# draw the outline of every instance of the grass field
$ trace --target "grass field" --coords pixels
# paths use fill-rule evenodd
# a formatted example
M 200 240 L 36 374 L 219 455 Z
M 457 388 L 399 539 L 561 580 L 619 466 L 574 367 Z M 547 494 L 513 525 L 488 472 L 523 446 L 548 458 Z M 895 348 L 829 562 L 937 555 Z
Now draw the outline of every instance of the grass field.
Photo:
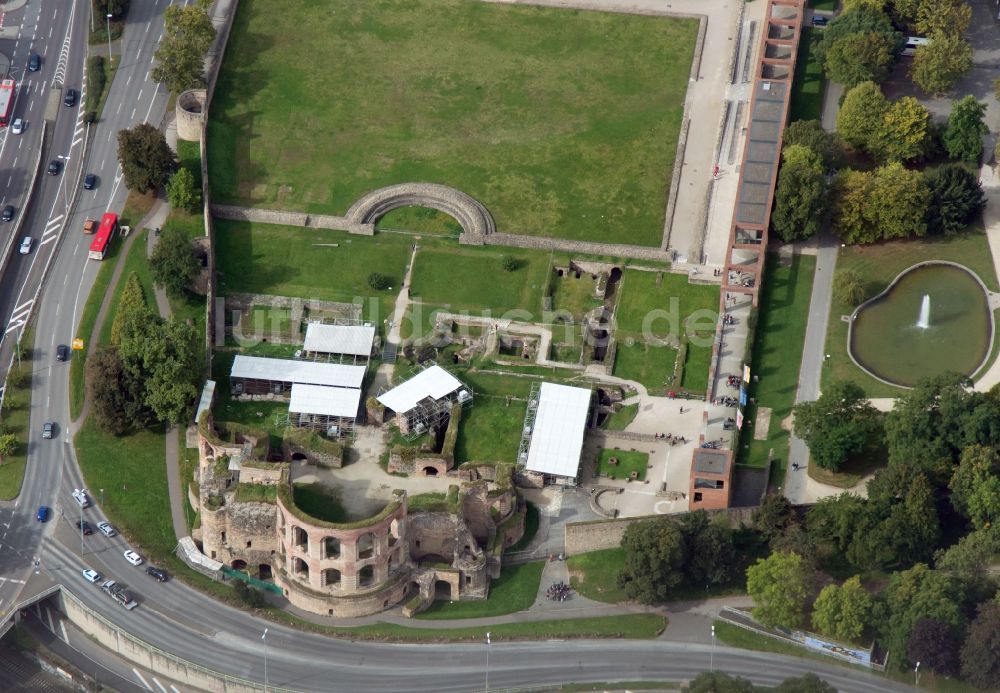
M 571 274 L 560 277 L 552 276 L 552 310 L 558 313 L 568 312 L 575 321 L 580 321 L 587 312 L 602 304 L 601 300 L 594 297 L 595 286 L 596 282 L 589 274 L 584 274 L 579 278 Z
M 822 102 L 825 79 L 822 66 L 817 58 L 816 47 L 822 36 L 821 31 L 810 27 L 802 27 L 791 97 L 789 122 L 800 120 L 819 120 L 822 115 Z
M 755 398 L 760 406 L 770 407 L 772 411 L 767 440 L 753 440 L 753 425 L 744 427 L 738 454 L 738 463 L 762 466 L 766 464 L 769 451 L 773 449 L 773 459 L 777 461 L 771 472 L 771 480 L 781 480 L 788 465 L 789 432 L 780 425 L 791 413 L 798 381 L 816 258 L 797 254 L 790 265 L 780 265 L 773 254 L 767 257 L 752 359 L 752 371 L 760 380 L 750 384 L 749 396 Z M 747 419 L 756 422 L 757 412 L 756 405 L 750 403 L 745 410 Z
M 719 286 L 690 284 L 686 275 L 667 272 L 660 273 L 626 269 L 621 286 L 621 296 L 616 314 L 619 336 L 625 334 L 642 335 L 645 329 L 651 330 L 654 336 L 661 338 L 671 335 L 679 337 L 689 317 L 695 316 L 700 327 L 713 330 L 718 315 L 719 301 Z
M 513 401 L 508 405 L 503 397 L 479 395 L 478 391 L 472 408 L 466 411 L 461 422 L 455 450 L 455 459 L 457 463 L 469 461 L 494 461 L 515 462 L 520 436 L 526 410 L 526 403 L 522 401 Z
M 147 231 L 143 231 L 135 239 L 128 252 L 124 265 L 120 280 L 111 293 L 110 306 L 117 306 L 129 276 L 134 272 L 138 277 L 142 285 L 147 306 L 158 316 L 158 310 L 156 304 L 150 267 L 146 254 Z M 110 344 L 110 337 L 115 315 L 114 309 L 109 311 L 99 333 L 99 344 Z
M 624 430 L 635 418 L 638 412 L 639 404 L 632 404 L 621 407 L 607 417 L 602 426 L 605 430 L 617 431 Z
M 622 341 L 617 344 L 613 372 L 614 376 L 638 382 L 655 394 L 663 394 L 673 377 L 677 352 L 674 348 L 663 346 L 648 345 L 641 341 L 636 341 L 632 344 Z
M 370 318 L 385 319 L 403 278 L 412 241 L 400 235 L 382 234 L 371 237 L 353 236 L 345 232 L 222 220 L 215 220 L 219 290 L 221 294 L 236 292 L 269 294 L 348 303 L 368 297 L 379 297 L 382 316 L 365 315 Z M 367 278 L 374 270 L 393 280 L 394 290 L 375 291 L 368 286 Z
M 619 603 L 627 600 L 624 590 L 617 585 L 617 576 L 625 562 L 625 548 L 616 548 L 593 551 L 566 558 L 571 577 L 571 586 L 583 596 L 598 601 L 612 603 Z
M 334 490 L 317 483 L 307 484 L 297 483 L 293 485 L 294 502 L 298 508 L 312 517 L 328 522 L 339 523 L 352 521 L 341 504 Z
M 415 299 L 435 305 L 449 305 L 456 310 L 465 309 L 480 314 L 488 310 L 494 317 L 513 310 L 524 311 L 525 315 L 513 316 L 520 320 L 538 321 L 541 311 L 541 299 L 548 270 L 548 255 L 524 250 L 487 250 L 486 249 L 453 247 L 424 247 L 418 250 L 414 264 L 410 294 Z M 501 263 L 505 254 L 516 262 L 516 269 L 510 272 L 503 270 Z
M 30 375 L 35 367 L 33 363 L 37 357 L 35 349 L 34 328 L 29 327 L 24 332 L 21 342 L 21 365 L 14 364 L 9 372 L 3 399 L 2 421 L 0 432 L 15 435 L 17 442 L 15 451 L 11 454 L 4 456 L 0 465 L 0 501 L 14 500 L 19 494 L 27 464 L 28 442 L 31 399 Z M 17 378 L 9 376 L 23 372 L 29 381 L 25 387 L 15 387 L 14 383 Z
M 434 620 L 492 617 L 526 610 L 533 604 L 538 590 L 542 571 L 545 565 L 545 561 L 535 561 L 527 563 L 503 566 L 499 578 L 491 583 L 489 597 L 485 600 L 448 602 L 443 600 L 437 600 L 425 611 L 418 614 L 416 618 Z
M 453 217 L 434 209 L 423 207 L 409 206 L 390 211 L 378 220 L 376 224 L 376 230 L 401 230 L 424 233 L 444 234 L 457 237 L 462 231 L 462 227 Z
M 949 260 L 963 265 L 975 272 L 991 292 L 999 289 L 985 232 L 978 228 L 960 235 L 891 242 L 868 246 L 851 246 L 841 249 L 837 262 L 837 270 L 848 268 L 857 271 L 866 282 L 867 296 L 873 296 L 884 290 L 899 273 L 916 263 L 931 259 Z M 822 385 L 826 386 L 834 380 L 851 380 L 863 387 L 870 397 L 899 397 L 905 390 L 878 381 L 861 371 L 851 360 L 847 351 L 847 324 L 841 320 L 841 316 L 851 314 L 855 307 L 832 300 L 828 325 L 825 353 L 830 354 L 822 372 Z
M 209 123 L 212 186 L 217 202 L 341 214 L 362 194 L 387 184 L 425 180 L 455 186 L 482 201 L 495 217 L 500 231 L 649 245 L 659 243 L 698 25 L 697 20 L 444 0 L 417 0 L 413 2 L 332 0 L 324 3 L 288 0 L 279 12 L 262 0 L 240 3 L 220 74 Z
M 606 448 L 601 451 L 598 460 L 597 470 L 598 474 L 614 479 L 628 479 L 632 472 L 636 473 L 638 481 L 643 481 L 648 467 L 649 454 L 644 452 L 630 451 Z M 611 458 L 617 458 L 617 464 L 613 465 L 610 462 Z

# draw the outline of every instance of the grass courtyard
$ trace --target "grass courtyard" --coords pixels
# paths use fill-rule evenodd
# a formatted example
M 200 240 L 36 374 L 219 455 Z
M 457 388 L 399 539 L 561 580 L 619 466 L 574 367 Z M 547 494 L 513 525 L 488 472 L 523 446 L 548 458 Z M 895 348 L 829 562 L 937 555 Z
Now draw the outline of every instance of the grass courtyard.
M 288 0 L 279 12 L 262 0 L 247 0 L 239 5 L 213 102 L 208 131 L 215 202 L 341 214 L 362 194 L 391 183 L 426 181 L 455 186 L 483 202 L 505 232 L 649 245 L 659 243 L 698 25 L 697 20 L 448 0 L 380 1 L 365 2 Z M 404 212 L 391 225 L 397 228 L 415 215 Z
M 643 452 L 605 448 L 601 451 L 597 461 L 597 472 L 599 476 L 618 480 L 629 479 L 634 472 L 637 480 L 642 482 L 645 478 L 650 454 Z
M 803 27 L 796 61 L 795 74 L 792 91 L 789 122 L 800 120 L 819 120 L 822 115 L 822 100 L 825 80 L 822 65 L 818 59 L 816 47 L 822 37 L 821 30 L 809 27 Z

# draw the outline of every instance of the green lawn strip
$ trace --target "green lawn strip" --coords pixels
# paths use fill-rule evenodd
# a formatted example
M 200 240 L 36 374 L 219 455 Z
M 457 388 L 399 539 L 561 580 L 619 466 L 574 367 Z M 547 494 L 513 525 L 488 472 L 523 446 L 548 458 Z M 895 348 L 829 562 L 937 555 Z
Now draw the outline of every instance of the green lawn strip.
M 414 299 L 437 305 L 450 305 L 455 312 L 464 309 L 498 317 L 509 311 L 521 311 L 526 314 L 511 318 L 532 322 L 539 321 L 549 266 L 549 254 L 520 250 L 506 250 L 471 248 L 432 248 L 423 248 L 417 253 L 410 292 Z M 516 270 L 509 272 L 502 269 L 502 258 L 509 255 L 516 262 Z
M 564 312 L 569 313 L 576 322 L 580 322 L 585 314 L 603 303 L 601 299 L 595 298 L 596 278 L 585 272 L 578 277 L 576 273 L 567 273 L 560 277 L 556 276 L 550 278 L 552 289 L 552 310 L 560 314 Z
M 608 416 L 605 420 L 602 426 L 605 430 L 618 431 L 625 430 L 637 415 L 639 406 L 637 404 L 623 406 Z
M 951 261 L 963 265 L 973 271 L 991 291 L 998 291 L 998 284 L 986 236 L 978 225 L 959 235 L 889 242 L 868 246 L 849 246 L 840 250 L 836 270 L 853 269 L 866 281 L 867 295 L 874 296 L 884 290 L 898 274 L 915 264 L 932 259 Z M 870 397 L 899 397 L 905 390 L 878 381 L 865 373 L 852 362 L 847 349 L 847 323 L 842 320 L 842 316 L 852 314 L 854 307 L 834 300 L 831 304 L 827 333 L 825 353 L 831 355 L 824 365 L 821 382 L 824 387 L 834 380 L 851 380 L 861 386 Z
M 112 522 L 139 551 L 158 561 L 172 554 L 176 541 L 171 519 L 165 464 L 165 435 L 161 428 L 146 430 L 119 437 L 101 432 L 93 417 L 88 417 L 75 437 L 76 452 L 83 475 L 92 496 L 102 502 L 102 509 Z
M 481 394 L 477 392 L 472 407 L 464 412 L 460 426 L 455 449 L 455 461 L 459 463 L 470 461 L 492 461 L 515 462 L 527 405 L 525 401 L 508 401 L 502 396 Z
M 451 602 L 440 600 L 435 601 L 427 610 L 417 615 L 417 619 L 440 620 L 491 617 L 527 610 L 533 604 L 537 594 L 545 561 L 534 561 L 527 563 L 503 566 L 499 578 L 490 584 L 489 599 Z
M 146 303 L 153 312 L 158 315 L 151 271 L 146 254 L 146 246 L 148 231 L 142 231 L 132 244 L 127 255 L 119 282 L 113 290 L 110 300 L 110 306 L 114 307 L 118 305 L 121 294 L 125 287 L 128 278 L 132 273 L 136 273 L 143 287 Z M 101 327 L 99 339 L 99 344 L 106 344 L 110 343 L 112 328 L 115 316 L 115 310 L 109 310 L 107 317 Z M 107 258 L 104 262 L 108 262 Z
M 95 55 L 88 60 L 88 83 L 85 110 L 89 112 L 94 112 L 99 119 L 108 95 L 110 91 L 111 84 L 120 61 L 116 58 L 110 62 L 103 56 Z M 101 71 L 101 76 L 96 76 L 93 68 L 99 63 Z M 100 86 L 100 94 L 96 91 Z
M 613 376 L 637 382 L 643 385 L 653 394 L 664 394 L 673 380 L 677 350 L 667 346 L 627 338 L 616 343 Z
M 482 202 L 493 213 L 500 231 L 649 245 L 659 244 L 698 25 L 694 19 L 434 0 L 406 3 L 334 1 L 321 4 L 292 0 L 276 15 L 268 2 L 240 3 L 210 112 L 209 131 L 213 194 L 218 202 L 342 215 L 361 195 L 390 184 L 425 180 L 455 186 Z M 315 70 L 314 65 L 338 65 L 336 70 Z
M 618 328 L 622 332 L 643 336 L 647 341 L 652 336 L 663 339 L 668 336 L 679 338 L 685 329 L 685 322 L 692 316 L 696 319 L 694 327 L 700 330 L 714 329 L 719 307 L 719 286 L 713 285 L 691 284 L 686 275 L 668 272 L 650 272 L 631 269 L 625 271 L 620 286 L 621 296 L 615 316 Z
M 424 233 L 441 234 L 456 237 L 463 232 L 461 224 L 449 215 L 434 209 L 416 206 L 408 206 L 389 211 L 376 222 L 376 230 L 401 230 L 418 233 Z
M 184 500 L 182 501 L 189 532 L 193 527 L 196 520 L 197 512 L 188 501 L 188 490 L 193 487 L 195 497 L 198 497 L 198 489 L 194 473 L 198 466 L 198 448 L 187 448 L 186 443 L 186 430 L 182 427 L 178 427 L 177 432 L 180 455 L 179 462 L 180 485 Z
M 121 212 L 119 221 L 122 225 L 137 226 L 151 210 L 157 199 L 155 193 L 148 193 L 144 194 L 130 191 L 126 200 L 125 205 Z
M 782 479 L 788 460 L 789 433 L 781 424 L 791 413 L 798 381 L 815 265 L 814 256 L 795 255 L 790 265 L 781 264 L 775 254 L 769 254 L 767 261 L 753 348 L 752 371 L 760 380 L 750 384 L 749 394 L 761 406 L 772 409 L 767 440 L 753 440 L 754 424 L 745 425 L 741 436 L 737 462 L 757 466 L 765 466 L 771 449 L 776 464 L 772 470 L 772 479 Z M 747 421 L 756 422 L 757 405 L 749 404 L 745 411 Z
M 627 597 L 623 589 L 618 586 L 617 577 L 624 564 L 626 552 L 623 547 L 599 550 L 568 557 L 567 564 L 570 573 L 571 585 L 581 596 L 601 602 L 616 603 L 627 601 Z
M 537 533 L 539 526 L 540 517 L 538 507 L 530 502 L 526 502 L 526 510 L 524 532 L 521 538 L 515 543 L 506 549 L 506 552 L 511 553 L 522 551 L 529 545 Z
M 552 690 L 569 693 L 574 692 L 599 691 L 603 692 L 611 690 L 617 691 L 634 690 L 678 690 L 683 688 L 680 682 L 655 681 L 617 681 L 613 682 L 564 684 Z
M 216 219 L 215 223 L 219 292 L 223 294 L 236 292 L 268 294 L 320 300 L 353 303 L 372 297 L 379 299 L 378 315 L 372 315 L 365 300 L 366 318 L 380 321 L 389 317 L 410 253 L 412 240 L 401 235 L 381 234 L 369 238 L 337 231 Z M 369 287 L 366 279 L 373 270 L 392 279 L 393 290 L 375 291 Z
M 37 358 L 34 327 L 28 327 L 22 335 L 21 344 L 22 355 L 20 364 L 14 363 L 8 375 L 3 399 L 2 416 L 0 431 L 5 434 L 14 434 L 17 439 L 17 447 L 14 453 L 4 457 L 0 463 L 0 500 L 6 501 L 15 499 L 19 495 L 23 480 L 27 462 L 31 399 L 30 378 L 27 387 L 16 387 L 13 383 L 18 372 L 31 373 Z M 53 360 L 55 355 L 49 355 Z
M 840 0 L 810 0 L 808 5 L 817 10 L 833 12 L 836 11 L 839 1 Z
M 634 471 L 637 481 L 643 481 L 648 467 L 649 454 L 644 452 L 622 450 L 610 448 L 601 450 L 598 460 L 598 475 L 615 479 L 629 479 Z M 617 463 L 612 466 L 611 459 L 616 459 Z
M 808 27 L 802 27 L 795 69 L 790 110 L 790 121 L 805 120 L 820 120 L 822 115 L 822 102 L 825 79 L 822 65 L 818 60 L 816 47 L 822 38 L 822 30 Z
M 687 346 L 684 367 L 681 380 L 681 386 L 684 390 L 700 394 L 706 392 L 708 388 L 708 376 L 711 363 L 712 347 L 689 342 Z M 714 336 L 714 332 L 700 331 L 699 336 L 710 343 Z
M 293 486 L 294 501 L 297 507 L 310 516 L 327 522 L 340 523 L 352 521 L 339 501 L 339 497 L 335 491 L 318 483 L 305 484 L 296 482 Z

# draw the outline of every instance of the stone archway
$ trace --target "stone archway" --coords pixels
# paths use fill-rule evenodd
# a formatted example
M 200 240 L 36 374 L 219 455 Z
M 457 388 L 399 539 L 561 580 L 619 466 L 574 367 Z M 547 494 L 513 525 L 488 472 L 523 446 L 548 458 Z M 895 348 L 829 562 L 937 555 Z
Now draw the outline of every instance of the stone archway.
M 377 189 L 359 198 L 348 210 L 345 216 L 349 223 L 359 226 L 370 226 L 387 213 L 398 208 L 409 206 L 422 206 L 437 210 L 453 217 L 463 228 L 461 243 L 473 245 L 482 245 L 486 236 L 496 232 L 495 222 L 491 214 L 483 204 L 464 192 L 444 185 L 429 183 L 403 183 Z

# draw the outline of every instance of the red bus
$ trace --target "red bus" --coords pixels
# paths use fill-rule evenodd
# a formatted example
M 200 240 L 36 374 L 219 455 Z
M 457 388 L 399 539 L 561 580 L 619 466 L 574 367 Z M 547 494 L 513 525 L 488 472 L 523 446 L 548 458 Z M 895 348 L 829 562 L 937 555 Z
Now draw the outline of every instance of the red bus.
M 10 120 L 10 116 L 13 106 L 15 98 L 15 81 L 11 79 L 5 79 L 0 82 L 0 126 L 7 126 Z
M 103 260 L 106 255 L 112 239 L 118 230 L 118 216 L 114 213 L 105 213 L 101 219 L 100 225 L 89 248 L 89 259 Z

